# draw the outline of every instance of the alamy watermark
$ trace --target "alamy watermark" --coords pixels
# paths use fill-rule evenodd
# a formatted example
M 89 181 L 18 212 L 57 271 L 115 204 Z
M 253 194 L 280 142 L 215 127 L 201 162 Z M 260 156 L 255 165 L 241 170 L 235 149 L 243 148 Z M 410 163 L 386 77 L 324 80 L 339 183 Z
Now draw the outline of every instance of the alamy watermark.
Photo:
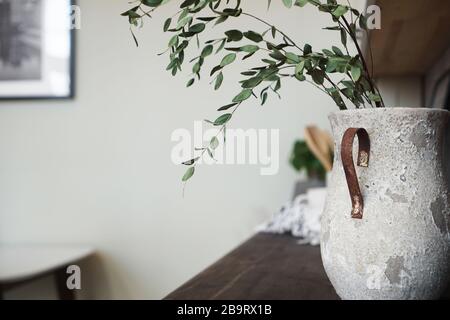
M 66 281 L 66 285 L 69 290 L 81 290 L 81 268 L 77 265 L 71 265 L 67 267 L 66 272 L 69 276 L 68 276 Z
M 381 8 L 377 5 L 371 5 L 366 8 L 367 29 L 372 30 L 377 30 L 381 29 Z M 78 5 L 70 5 L 70 28 L 78 30 L 81 29 L 81 7 Z
M 377 5 L 371 5 L 367 7 L 366 12 L 367 23 L 367 27 L 369 30 L 373 30 L 377 29 L 377 30 L 381 29 L 381 8 Z
M 81 10 L 80 6 L 76 5 L 71 5 L 70 8 L 70 29 L 74 29 L 78 30 L 81 29 Z
M 181 128 L 174 130 L 171 136 L 171 141 L 176 143 L 171 152 L 171 159 L 174 164 L 179 164 L 195 157 L 196 153 L 195 147 L 203 146 L 217 135 L 217 137 L 222 143 L 214 150 L 214 154 L 206 155 L 197 161 L 199 164 L 216 165 L 260 165 L 260 175 L 274 175 L 278 173 L 279 169 L 280 148 L 279 139 L 279 129 L 228 129 L 223 133 L 218 134 L 218 130 L 213 128 L 204 130 L 202 121 L 195 121 L 193 133 L 186 128 Z

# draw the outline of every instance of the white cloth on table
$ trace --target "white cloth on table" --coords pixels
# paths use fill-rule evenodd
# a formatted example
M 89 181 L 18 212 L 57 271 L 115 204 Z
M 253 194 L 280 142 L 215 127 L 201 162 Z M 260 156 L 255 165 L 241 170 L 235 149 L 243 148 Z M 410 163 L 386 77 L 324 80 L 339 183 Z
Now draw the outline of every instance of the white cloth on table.
M 282 234 L 286 233 L 290 233 L 295 237 L 301 238 L 299 241 L 300 244 L 320 245 L 320 218 L 324 207 L 326 195 L 326 188 L 316 188 L 308 190 L 306 194 L 302 194 L 296 197 L 293 201 L 289 201 L 281 207 L 279 211 L 274 214 L 269 222 L 265 223 L 257 228 L 257 231 L 261 232 Z

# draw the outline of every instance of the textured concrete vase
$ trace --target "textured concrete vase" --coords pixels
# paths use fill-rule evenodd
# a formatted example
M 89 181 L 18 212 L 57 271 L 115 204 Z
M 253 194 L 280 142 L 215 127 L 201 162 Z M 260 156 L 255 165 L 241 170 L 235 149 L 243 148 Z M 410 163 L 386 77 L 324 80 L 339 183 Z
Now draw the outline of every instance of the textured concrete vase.
M 448 190 L 443 165 L 443 145 L 444 133 L 449 117 L 449 112 L 443 110 L 403 108 L 389 108 L 342 111 L 331 114 L 330 119 L 336 146 L 334 165 L 330 179 L 326 206 L 322 218 L 321 250 L 323 263 L 328 276 L 339 296 L 344 299 L 428 299 L 439 298 L 449 281 L 450 261 L 450 216 Z M 358 166 L 353 167 L 353 158 L 358 158 Z

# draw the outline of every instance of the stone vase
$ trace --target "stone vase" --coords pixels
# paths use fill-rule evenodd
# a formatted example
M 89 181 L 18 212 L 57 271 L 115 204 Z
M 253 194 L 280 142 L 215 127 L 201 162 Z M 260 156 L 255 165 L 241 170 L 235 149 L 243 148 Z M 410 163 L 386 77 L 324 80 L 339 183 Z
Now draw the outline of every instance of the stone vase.
M 333 169 L 330 176 L 327 199 L 321 223 L 321 254 L 326 273 L 340 297 L 344 299 L 439 299 L 449 282 L 450 260 L 450 217 L 448 188 L 443 168 L 444 133 L 449 117 L 449 112 L 435 109 L 395 108 L 341 111 L 331 114 L 330 119 L 336 146 Z M 353 159 L 358 159 L 358 163 L 353 165 Z

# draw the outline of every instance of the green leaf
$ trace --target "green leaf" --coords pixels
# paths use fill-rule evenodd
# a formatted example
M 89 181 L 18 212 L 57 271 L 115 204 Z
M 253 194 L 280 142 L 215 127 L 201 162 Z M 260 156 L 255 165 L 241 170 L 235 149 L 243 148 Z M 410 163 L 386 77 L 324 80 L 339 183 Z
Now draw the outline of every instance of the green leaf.
M 375 102 L 381 102 L 381 98 L 380 95 L 372 93 L 369 93 L 368 95 L 369 99 Z
M 231 53 L 227 55 L 222 59 L 222 60 L 220 64 L 221 67 L 224 67 L 234 62 L 236 58 L 236 54 L 235 53 Z
M 334 52 L 331 51 L 327 49 L 323 49 L 322 52 L 326 55 L 330 57 L 335 55 Z
M 283 4 L 288 8 L 291 8 L 293 4 L 293 0 L 283 0 Z
M 332 58 L 328 60 L 326 67 L 326 71 L 327 73 L 331 73 L 335 71 L 337 68 L 339 64 L 338 60 Z
M 189 80 L 186 86 L 187 87 L 189 87 L 193 85 L 195 81 L 195 79 L 193 78 Z
M 259 85 L 263 80 L 263 78 L 259 76 L 257 76 L 244 81 L 242 84 L 242 88 L 250 89 L 255 87 Z
M 216 17 L 199 17 L 196 19 L 204 22 L 208 22 L 212 21 L 216 19 Z M 171 0 L 167 0 L 169 1 Z
M 318 69 L 316 69 L 311 72 L 311 74 L 312 78 L 315 83 L 321 85 L 324 83 L 324 79 L 325 75 L 323 71 Z
M 253 53 L 259 50 L 260 48 L 256 45 L 245 45 L 247 46 L 243 46 L 239 48 L 240 50 L 241 51 L 251 53 Z
M 176 29 L 180 29 L 184 27 L 186 25 L 192 21 L 192 17 L 190 16 L 186 16 L 188 17 L 185 17 L 178 22 Z
M 366 30 L 368 29 L 367 24 L 367 18 L 362 14 L 361 13 L 359 20 L 359 25 L 361 29 Z
M 329 90 L 331 96 L 335 102 L 338 107 L 342 110 L 343 109 L 345 109 L 345 104 L 340 94 L 335 88 L 331 88 L 330 92 Z
M 219 65 L 217 66 L 216 66 L 211 70 L 210 75 L 211 76 L 213 76 L 216 72 L 221 70 L 222 69 L 224 68 Z
M 338 26 L 334 26 L 332 27 L 328 27 L 322 28 L 325 30 L 338 31 L 342 29 Z
M 198 161 L 200 157 L 197 157 L 188 161 L 183 162 L 182 164 L 188 166 L 192 165 L 197 161 Z
M 286 52 L 285 56 L 287 57 L 288 61 L 288 63 L 292 64 L 296 64 L 300 62 L 300 57 L 296 54 L 290 52 Z
M 351 69 L 351 74 L 354 81 L 356 82 L 360 79 L 361 75 L 361 69 L 357 66 L 352 66 Z
M 195 171 L 195 167 L 192 167 L 188 168 L 184 175 L 182 179 L 182 182 L 186 182 L 187 181 L 194 175 Z
M 317 6 L 321 5 L 320 0 L 307 0 L 308 2 L 316 6 Z
M 277 30 L 276 27 L 272 26 L 271 29 L 271 33 L 273 38 L 275 39 Z
M 271 65 L 276 65 L 277 63 L 276 61 L 268 59 L 262 59 L 263 62 L 268 64 Z
M 188 31 L 186 32 L 182 32 L 177 35 L 180 37 L 185 38 L 189 38 L 194 36 L 195 34 L 196 36 L 196 33 Z
M 298 75 L 302 74 L 305 66 L 305 62 L 304 60 L 302 61 L 296 65 L 295 72 L 296 76 L 298 73 Z
M 230 113 L 226 113 L 228 114 L 224 114 L 217 118 L 213 123 L 216 126 L 218 126 L 226 124 L 232 118 L 232 114 Z
M 206 45 L 202 51 L 201 56 L 203 58 L 204 58 L 212 54 L 213 50 L 213 46 L 211 45 L 207 45 L 207 47 Z
M 340 5 L 332 12 L 332 13 L 334 17 L 339 18 L 344 15 L 344 14 L 348 12 L 348 7 Z
M 192 72 L 193 70 L 193 73 L 197 74 L 200 70 L 201 67 L 199 63 L 198 62 L 194 64 L 193 68 Z
M 347 34 L 345 30 L 343 29 L 340 30 L 341 40 L 342 43 L 345 47 L 347 44 Z
M 216 150 L 219 145 L 219 139 L 218 141 L 217 137 L 213 137 L 210 142 L 210 145 L 211 149 Z
M 196 34 L 200 33 L 205 30 L 206 25 L 203 23 L 197 23 L 199 24 L 195 24 L 189 27 L 189 32 L 192 33 Z
M 169 64 L 166 69 L 167 70 L 174 69 L 172 68 L 177 67 L 178 61 L 178 59 L 174 58 L 176 59 L 171 60 Z
M 304 48 L 303 50 L 305 55 L 313 53 L 312 52 L 312 46 L 310 44 L 306 44 L 305 43 Z
M 229 104 L 222 107 L 217 110 L 219 111 L 225 111 L 239 104 L 237 103 L 231 103 L 233 104 Z
M 169 18 L 165 21 L 163 29 L 164 32 L 168 32 L 167 31 L 170 27 L 170 25 L 172 21 L 172 20 L 173 19 Z
M 249 32 L 245 32 L 244 35 L 246 38 L 257 43 L 263 41 L 263 37 L 259 34 L 253 31 L 247 31 Z
M 186 8 L 185 8 L 178 17 L 178 22 L 182 20 L 184 18 L 189 14 L 189 10 Z
M 275 88 L 272 90 L 275 92 L 279 91 L 279 90 L 281 87 L 281 82 L 279 78 L 276 83 Z
M 235 97 L 234 97 L 232 101 L 235 103 L 238 103 L 247 100 L 252 94 L 252 90 L 250 89 L 244 89 L 244 90 Z
M 286 57 L 279 51 L 273 51 L 273 52 L 269 54 L 269 56 L 277 60 L 281 61 L 285 61 L 286 59 Z
M 222 50 L 225 46 L 226 42 L 226 39 L 222 40 L 222 41 L 220 45 L 216 51 L 216 54 Z
M 179 41 L 179 39 L 177 35 L 174 35 L 169 41 L 168 46 L 170 47 L 177 46 Z
M 335 46 L 333 46 L 332 49 L 335 54 L 339 56 L 344 56 L 343 52 L 337 47 Z
M 296 0 L 295 5 L 300 7 L 304 7 L 308 2 L 308 0 Z
M 233 41 L 238 41 L 242 40 L 243 36 L 243 33 L 241 31 L 237 30 L 230 30 L 226 32 L 225 33 L 226 37 L 227 35 L 228 40 Z
M 216 20 L 215 25 L 217 25 L 224 22 L 228 19 L 228 15 L 222 15 Z
M 142 3 L 147 6 L 151 7 L 155 7 L 159 6 L 162 2 L 164 0 L 143 0 Z
M 246 55 L 241 59 L 244 60 L 245 60 L 251 57 L 255 54 L 255 52 L 251 52 L 253 53 L 250 53 Z
M 211 158 L 215 160 L 214 157 L 213 153 L 212 153 L 211 149 L 207 148 L 206 150 L 208 154 Z
M 268 97 L 268 93 L 266 92 L 264 92 L 261 97 L 261 105 L 264 105 L 266 102 Z
M 184 8 L 189 6 L 195 3 L 196 0 L 185 0 L 180 6 L 180 8 Z
M 133 8 L 122 13 L 121 16 L 130 17 L 132 17 L 132 14 L 135 13 L 136 13 L 136 12 L 139 8 L 139 6 L 137 6 L 133 7 Z
M 215 85 L 214 89 L 217 90 L 219 89 L 222 84 L 224 77 L 223 78 L 223 74 L 221 71 L 216 78 Z

